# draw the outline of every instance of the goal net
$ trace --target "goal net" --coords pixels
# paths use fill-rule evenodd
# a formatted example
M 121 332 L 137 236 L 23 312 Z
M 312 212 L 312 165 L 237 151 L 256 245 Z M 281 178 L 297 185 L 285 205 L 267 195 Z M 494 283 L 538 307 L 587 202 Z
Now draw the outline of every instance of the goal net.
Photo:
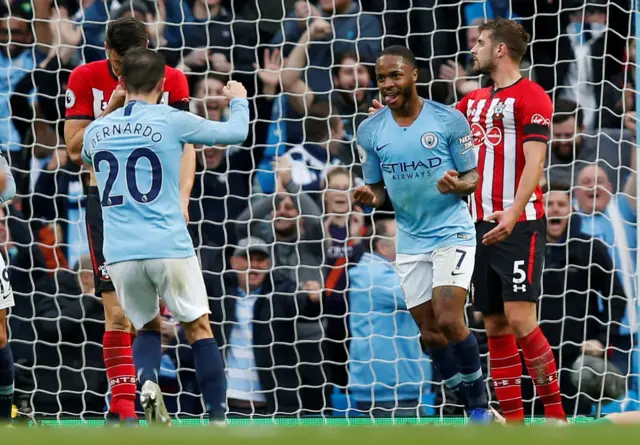
M 17 302 L 9 317 L 9 338 L 16 364 L 15 405 L 19 411 L 41 418 L 100 418 L 108 407 L 109 393 L 101 350 L 104 321 L 102 302 L 94 296 L 93 273 L 84 224 L 88 172 L 68 159 L 63 135 L 66 85 L 73 67 L 105 58 L 106 22 L 130 14 L 147 23 L 150 46 L 164 54 L 168 64 L 185 72 L 189 81 L 192 112 L 212 120 L 226 120 L 230 111 L 221 91 L 228 78 L 240 81 L 248 88 L 251 113 L 250 135 L 244 146 L 198 147 L 198 166 L 191 200 L 189 228 L 200 259 L 210 299 L 212 323 L 227 366 L 229 407 L 271 418 L 287 413 L 333 417 L 381 415 L 437 416 L 462 415 L 461 403 L 448 393 L 420 347 L 418 330 L 406 309 L 393 264 L 395 229 L 390 205 L 374 212 L 351 203 L 348 191 L 363 180 L 354 134 L 377 93 L 373 62 L 382 48 L 395 44 L 408 45 L 417 57 L 420 95 L 450 105 L 491 80 L 471 72 L 471 50 L 478 37 L 477 24 L 498 16 L 519 19 L 532 37 L 521 71 L 549 92 L 555 108 L 543 182 L 549 189 L 548 245 L 538 319 L 555 352 L 565 407 L 572 417 L 638 408 L 637 314 L 636 131 L 635 7 L 630 0 L 497 0 L 477 1 L 435 0 L 156 0 L 21 0 L 2 3 L 0 27 L 0 144 L 18 182 L 17 198 L 1 211 L 0 240 Z M 203 415 L 191 352 L 183 331 L 164 310 L 162 387 L 170 412 L 182 417 Z M 482 349 L 487 388 L 496 407 L 482 320 L 468 305 L 467 317 Z M 252 274 L 239 273 L 248 262 L 235 250 L 248 235 L 266 246 L 267 255 L 251 257 Z M 522 378 L 527 416 L 543 414 L 527 374 Z M 291 290 L 321 290 L 321 303 L 296 299 Z M 238 289 L 238 279 L 247 279 L 256 290 L 247 298 Z M 90 100 L 99 107 L 110 99 L 96 90 Z

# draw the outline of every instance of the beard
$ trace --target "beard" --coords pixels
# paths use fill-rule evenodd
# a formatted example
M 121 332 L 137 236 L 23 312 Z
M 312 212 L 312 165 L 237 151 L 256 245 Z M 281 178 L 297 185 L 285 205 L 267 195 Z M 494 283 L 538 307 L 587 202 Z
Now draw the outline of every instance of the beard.
M 403 101 L 402 106 L 406 106 L 413 98 L 413 85 L 411 84 L 403 88 L 399 89 L 399 94 L 403 97 Z
M 493 62 L 493 61 L 490 60 L 481 65 L 476 59 L 473 64 L 473 72 L 477 74 L 486 75 L 490 75 L 492 71 L 493 71 L 495 66 Z

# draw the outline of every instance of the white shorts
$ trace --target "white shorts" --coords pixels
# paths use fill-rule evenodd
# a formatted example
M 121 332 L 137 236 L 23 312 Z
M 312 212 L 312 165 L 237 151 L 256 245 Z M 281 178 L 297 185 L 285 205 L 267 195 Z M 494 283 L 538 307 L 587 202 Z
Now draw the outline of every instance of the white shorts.
M 15 303 L 13 291 L 11 285 L 9 281 L 9 272 L 6 264 L 3 257 L 0 254 L 0 310 L 7 309 L 13 307 Z
M 444 286 L 455 286 L 469 290 L 475 263 L 475 246 L 453 246 L 439 249 L 430 253 L 415 255 L 397 254 L 396 263 L 398 274 L 400 278 L 406 304 L 408 309 L 415 307 L 431 300 L 433 288 Z
M 200 266 L 196 255 L 188 258 L 174 259 L 156 259 L 125 261 L 109 265 L 108 269 L 120 303 L 126 315 L 134 326 L 138 330 L 151 321 L 159 314 L 159 298 L 163 299 L 175 319 L 181 322 L 191 322 L 206 314 L 210 313 L 207 294 Z

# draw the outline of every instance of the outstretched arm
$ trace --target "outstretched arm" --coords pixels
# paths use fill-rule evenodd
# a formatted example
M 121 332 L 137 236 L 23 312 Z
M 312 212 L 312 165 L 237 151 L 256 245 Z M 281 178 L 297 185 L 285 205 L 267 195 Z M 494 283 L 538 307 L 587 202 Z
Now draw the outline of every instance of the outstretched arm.
M 211 146 L 218 144 L 230 145 L 243 143 L 247 137 L 249 129 L 249 115 L 248 102 L 246 98 L 233 98 L 230 103 L 231 115 L 228 121 L 224 122 L 210 121 L 188 112 L 178 112 L 176 115 L 179 120 L 176 124 L 182 143 L 200 144 Z

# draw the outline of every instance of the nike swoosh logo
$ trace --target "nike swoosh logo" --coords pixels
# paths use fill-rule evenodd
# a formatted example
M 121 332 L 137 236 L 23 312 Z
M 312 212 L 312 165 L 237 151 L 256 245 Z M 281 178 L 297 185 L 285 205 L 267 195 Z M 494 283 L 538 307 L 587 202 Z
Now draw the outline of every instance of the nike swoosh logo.
M 463 272 L 457 272 L 456 274 L 456 271 L 452 271 L 451 274 L 453 276 L 463 275 L 465 273 Z
M 382 150 L 384 148 L 390 144 L 388 143 L 382 146 L 378 147 L 375 149 L 377 152 Z

